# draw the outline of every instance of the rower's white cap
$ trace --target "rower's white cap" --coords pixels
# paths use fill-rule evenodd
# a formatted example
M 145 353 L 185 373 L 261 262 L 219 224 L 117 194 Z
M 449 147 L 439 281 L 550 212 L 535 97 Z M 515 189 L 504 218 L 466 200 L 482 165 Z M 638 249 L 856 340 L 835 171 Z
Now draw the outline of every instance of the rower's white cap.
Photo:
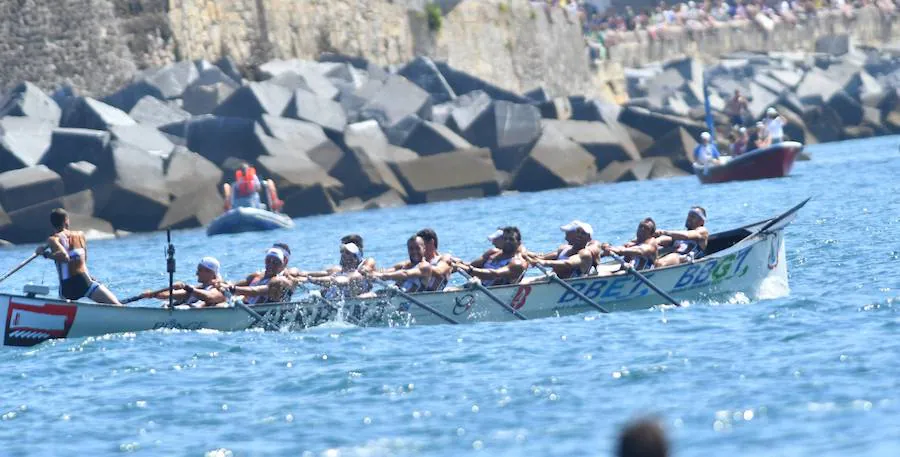
M 217 275 L 219 274 L 220 265 L 219 261 L 215 258 L 210 256 L 202 257 L 198 265 L 211 271 Z
M 341 245 L 341 249 L 347 250 L 349 252 L 355 255 L 359 256 L 361 252 L 358 246 L 354 243 L 347 243 Z
M 770 115 L 777 114 L 777 110 L 773 107 L 769 107 L 766 112 L 767 115 Z
M 283 265 L 286 261 L 286 257 L 283 250 L 278 248 L 271 248 L 266 251 L 266 257 L 274 257 L 280 260 Z
M 711 134 L 708 132 L 702 132 L 700 136 L 701 139 L 706 140 L 710 140 L 711 138 Z
M 560 226 L 560 229 L 565 232 L 570 232 L 575 230 L 580 229 L 589 235 L 593 236 L 593 230 L 591 225 L 578 220 L 574 220 L 567 224 Z
M 503 236 L 503 230 L 499 229 L 494 232 L 490 234 L 487 238 L 490 242 L 493 242 Z

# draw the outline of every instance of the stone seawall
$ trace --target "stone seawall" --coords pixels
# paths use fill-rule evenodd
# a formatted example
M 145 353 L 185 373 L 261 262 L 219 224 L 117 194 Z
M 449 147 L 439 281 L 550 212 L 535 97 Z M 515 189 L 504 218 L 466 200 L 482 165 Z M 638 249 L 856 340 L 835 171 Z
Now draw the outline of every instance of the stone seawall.
M 510 91 L 521 92 L 543 85 L 554 95 L 594 95 L 604 88 L 589 64 L 579 23 L 560 10 L 535 10 L 528 0 L 449 0 L 438 2 L 445 10 L 439 26 L 429 25 L 428 14 L 417 1 L 355 0 L 0 0 L 0 84 L 5 90 L 28 79 L 48 91 L 64 82 L 89 95 L 108 93 L 133 78 L 136 71 L 189 59 L 215 60 L 226 55 L 248 69 L 272 59 L 300 58 L 315 59 L 324 51 L 362 57 L 380 66 L 403 65 L 417 55 L 426 55 L 438 60 L 448 60 L 452 66 Z
M 660 32 L 655 39 L 645 30 L 620 33 L 614 39 L 616 43 L 608 45 L 608 59 L 619 63 L 626 67 L 637 66 L 684 56 L 699 57 L 709 61 L 729 52 L 748 51 L 770 52 L 775 51 L 814 51 L 816 40 L 824 36 L 849 34 L 858 45 L 881 46 L 900 36 L 900 16 L 884 13 L 875 6 L 867 6 L 855 11 L 851 18 L 837 11 L 826 11 L 795 24 L 784 23 L 776 24 L 765 24 L 754 21 L 747 21 L 722 24 L 714 28 L 700 31 L 679 27 L 672 27 Z

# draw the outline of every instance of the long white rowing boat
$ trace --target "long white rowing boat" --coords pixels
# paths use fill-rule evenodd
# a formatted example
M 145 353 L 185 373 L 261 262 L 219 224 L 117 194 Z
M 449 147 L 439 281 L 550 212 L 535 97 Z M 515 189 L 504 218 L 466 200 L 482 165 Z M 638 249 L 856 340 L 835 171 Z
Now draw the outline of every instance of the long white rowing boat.
M 298 301 L 255 306 L 256 316 L 239 307 L 188 309 L 172 309 L 141 307 L 121 307 L 53 299 L 39 296 L 0 294 L 0 313 L 3 343 L 10 346 L 31 346 L 50 339 L 84 337 L 159 329 L 211 329 L 223 331 L 236 331 L 264 325 L 259 318 L 286 328 L 307 328 L 338 319 L 362 326 L 422 325 L 516 320 L 516 316 L 476 287 L 461 290 L 412 294 L 412 301 L 386 288 L 373 298 L 330 301 L 314 294 Z M 711 235 L 705 257 L 693 263 L 645 271 L 643 276 L 679 301 L 716 300 L 742 293 L 751 299 L 759 298 L 760 292 L 768 282 L 787 289 L 787 271 L 784 242 L 784 230 L 805 202 L 780 216 L 743 227 Z M 624 273 L 605 277 L 595 276 L 566 280 L 567 285 L 582 293 L 582 297 L 560 284 L 545 280 L 527 284 L 493 287 L 489 290 L 497 298 L 528 319 L 563 316 L 594 311 L 595 306 L 585 302 L 585 297 L 609 311 L 624 311 L 645 309 L 667 302 L 635 275 Z

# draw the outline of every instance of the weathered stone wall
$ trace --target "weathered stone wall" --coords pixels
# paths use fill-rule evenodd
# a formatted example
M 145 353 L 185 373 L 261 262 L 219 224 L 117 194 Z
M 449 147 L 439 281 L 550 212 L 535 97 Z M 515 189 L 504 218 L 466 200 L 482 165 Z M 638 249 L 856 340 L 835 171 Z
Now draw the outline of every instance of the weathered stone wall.
M 684 56 L 691 56 L 712 59 L 729 52 L 742 51 L 813 51 L 816 39 L 825 36 L 839 34 L 850 34 L 858 44 L 881 45 L 900 35 L 900 16 L 883 14 L 876 6 L 867 6 L 855 11 L 851 18 L 833 10 L 822 12 L 796 24 L 783 23 L 774 25 L 771 31 L 754 21 L 722 24 L 715 29 L 699 31 L 671 27 L 659 34 L 658 39 L 653 39 L 647 31 L 624 32 L 615 38 L 616 43 L 610 45 L 608 51 L 609 59 L 625 66 L 634 66 Z
M 439 31 L 432 54 L 436 60 L 445 60 L 452 66 L 516 92 L 523 92 L 543 85 L 552 95 L 597 95 L 601 84 L 588 61 L 581 28 L 577 18 L 571 17 L 561 8 L 535 8 L 526 0 L 482 0 L 462 2 L 447 14 Z
M 126 43 L 126 37 L 120 32 L 119 23 L 111 2 L 107 0 L 0 0 L 0 85 L 5 89 L 21 81 L 30 80 L 48 89 L 63 82 L 91 91 L 110 91 L 126 80 L 134 73 L 136 66 Z
M 560 9 L 534 9 L 528 0 L 443 0 L 437 3 L 446 11 L 439 30 L 430 30 L 422 0 L 0 0 L 0 82 L 6 87 L 28 79 L 47 89 L 65 81 L 89 94 L 108 93 L 132 76 L 136 70 L 158 67 L 177 60 L 230 56 L 240 64 L 250 66 L 275 58 L 316 58 L 321 52 L 328 51 L 363 57 L 380 65 L 403 65 L 418 54 L 448 60 L 450 65 L 518 93 L 544 84 L 553 94 L 596 94 L 601 85 L 586 59 L 579 23 Z

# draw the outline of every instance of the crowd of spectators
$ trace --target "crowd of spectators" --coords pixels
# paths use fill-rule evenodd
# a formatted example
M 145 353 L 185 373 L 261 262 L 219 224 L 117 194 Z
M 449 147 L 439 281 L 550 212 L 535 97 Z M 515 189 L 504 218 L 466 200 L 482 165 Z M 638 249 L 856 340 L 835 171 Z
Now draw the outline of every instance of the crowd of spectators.
M 658 39 L 667 28 L 677 27 L 700 31 L 717 26 L 722 23 L 747 21 L 755 19 L 775 24 L 784 23 L 794 24 L 822 11 L 838 11 L 851 18 L 857 8 L 873 3 L 885 11 L 895 11 L 898 0 L 708 0 L 697 2 L 692 0 L 685 3 L 670 3 L 664 0 L 659 2 L 655 7 L 636 9 L 627 5 L 621 11 L 611 7 L 603 12 L 591 0 L 535 0 L 532 4 L 566 9 L 571 17 L 577 17 L 583 27 L 584 33 L 594 58 L 605 59 L 607 48 L 616 44 L 625 32 L 644 29 L 652 39 Z

